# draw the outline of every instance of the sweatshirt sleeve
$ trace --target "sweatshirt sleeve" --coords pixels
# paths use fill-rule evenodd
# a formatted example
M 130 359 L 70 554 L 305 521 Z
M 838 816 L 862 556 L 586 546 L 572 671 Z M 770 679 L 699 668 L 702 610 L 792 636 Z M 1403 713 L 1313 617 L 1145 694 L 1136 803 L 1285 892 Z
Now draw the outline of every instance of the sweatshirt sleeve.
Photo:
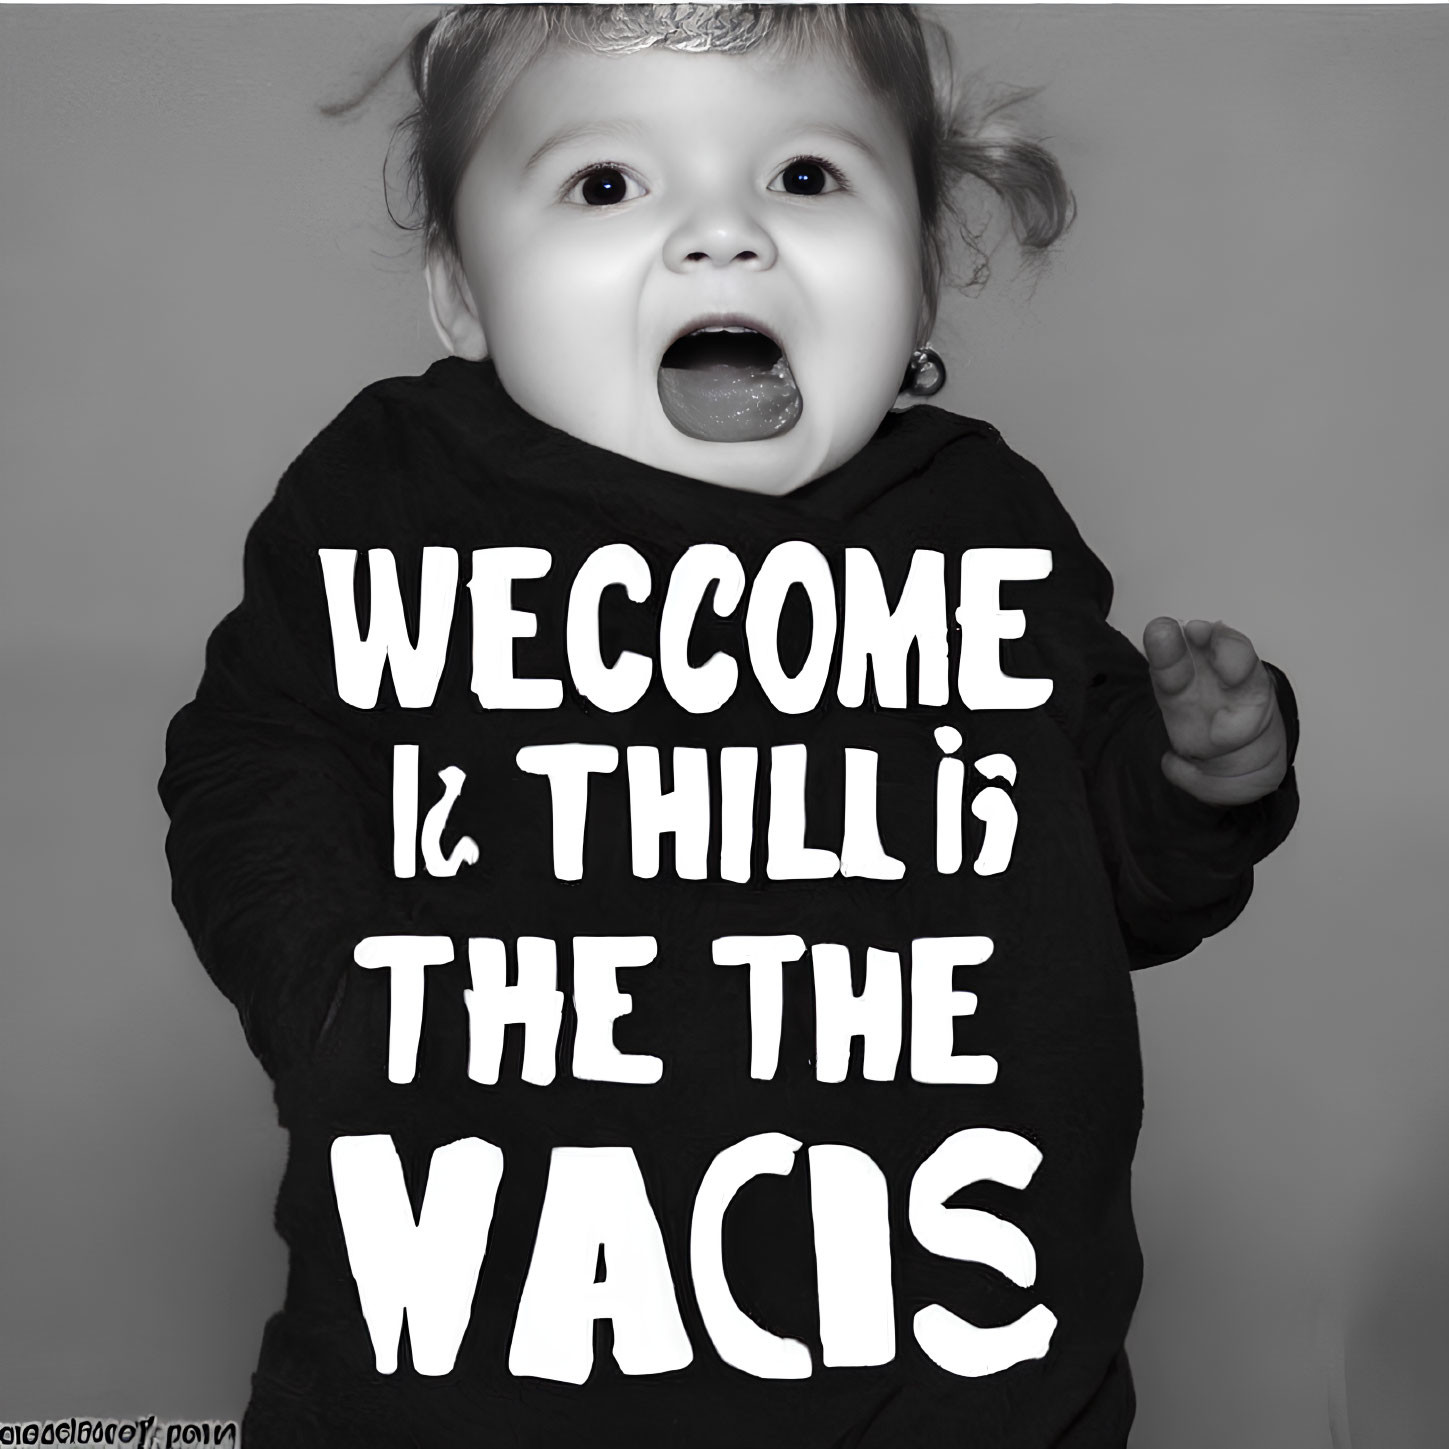
M 211 634 L 198 693 L 171 721 L 158 791 L 171 822 L 165 846 L 173 880 L 172 900 L 206 971 L 239 1012 L 250 1046 L 271 1077 L 311 1054 L 339 997 L 355 943 L 385 920 L 399 930 L 388 865 L 386 780 L 327 715 L 337 707 L 330 637 L 317 554 L 285 480 L 250 531 L 245 545 L 243 601 Z
M 1224 808 L 1203 803 L 1171 783 L 1161 770 L 1161 758 L 1171 748 L 1143 654 L 1107 621 L 1113 597 L 1112 576 L 1085 542 L 1044 478 L 1030 465 L 1016 459 L 1036 534 L 1049 542 L 1053 558 L 1046 608 L 1033 612 L 1025 592 L 1020 596 L 1038 657 L 1044 657 L 1056 687 L 1048 705 L 1076 746 L 1132 969 L 1179 959 L 1240 915 L 1253 891 L 1254 866 L 1286 839 L 1299 811 L 1294 767 L 1299 731 L 1296 699 L 1284 671 L 1267 663 L 1287 733 L 1290 770 L 1275 791 L 1248 804 Z

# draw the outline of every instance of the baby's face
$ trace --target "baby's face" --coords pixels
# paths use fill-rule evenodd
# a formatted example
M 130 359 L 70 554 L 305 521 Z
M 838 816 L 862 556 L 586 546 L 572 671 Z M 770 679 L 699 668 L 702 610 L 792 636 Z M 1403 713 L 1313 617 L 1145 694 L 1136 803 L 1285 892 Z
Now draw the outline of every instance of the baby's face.
M 891 407 L 922 324 L 919 214 L 907 140 L 899 121 L 828 53 L 787 63 L 768 53 L 729 55 L 653 51 L 610 57 L 561 49 L 546 53 L 509 89 L 470 162 L 457 197 L 458 250 L 472 305 L 449 330 L 459 352 L 491 356 L 507 393 L 526 411 L 575 437 L 658 468 L 732 487 L 784 493 L 850 459 L 868 440 Z

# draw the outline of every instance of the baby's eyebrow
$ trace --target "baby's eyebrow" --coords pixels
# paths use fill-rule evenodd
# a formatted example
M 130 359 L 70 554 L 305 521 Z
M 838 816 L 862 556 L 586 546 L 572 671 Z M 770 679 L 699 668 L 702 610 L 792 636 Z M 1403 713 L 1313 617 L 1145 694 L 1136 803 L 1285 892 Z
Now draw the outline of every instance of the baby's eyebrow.
M 799 129 L 827 136 L 837 140 L 858 150 L 877 163 L 881 163 L 882 159 L 877 149 L 863 137 L 851 129 L 832 122 L 806 122 Z
M 622 118 L 617 120 L 605 121 L 590 120 L 566 127 L 552 134 L 533 152 L 524 164 L 523 171 L 526 175 L 550 152 L 582 139 L 640 135 L 644 128 L 639 122 L 631 119 Z

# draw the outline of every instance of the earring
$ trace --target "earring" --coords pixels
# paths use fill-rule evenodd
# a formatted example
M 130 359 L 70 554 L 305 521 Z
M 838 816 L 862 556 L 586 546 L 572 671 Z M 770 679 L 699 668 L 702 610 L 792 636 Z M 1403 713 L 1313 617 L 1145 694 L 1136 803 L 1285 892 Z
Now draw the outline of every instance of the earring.
M 945 365 L 939 354 L 928 345 L 916 349 L 911 356 L 901 388 L 902 392 L 921 398 L 933 397 L 944 387 L 947 375 Z

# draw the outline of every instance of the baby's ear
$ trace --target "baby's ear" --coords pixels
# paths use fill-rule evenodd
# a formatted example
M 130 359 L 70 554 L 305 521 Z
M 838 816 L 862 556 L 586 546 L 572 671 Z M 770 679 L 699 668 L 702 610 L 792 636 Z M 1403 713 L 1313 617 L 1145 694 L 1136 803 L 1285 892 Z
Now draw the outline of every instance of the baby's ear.
M 917 336 L 920 340 L 918 345 L 925 346 L 929 343 L 937 315 L 937 297 L 928 294 L 923 296 L 918 314 Z
M 470 360 L 480 360 L 487 355 L 486 341 L 468 283 L 458 262 L 445 248 L 430 250 L 424 266 L 428 289 L 430 313 L 435 329 L 444 346 L 452 353 Z

